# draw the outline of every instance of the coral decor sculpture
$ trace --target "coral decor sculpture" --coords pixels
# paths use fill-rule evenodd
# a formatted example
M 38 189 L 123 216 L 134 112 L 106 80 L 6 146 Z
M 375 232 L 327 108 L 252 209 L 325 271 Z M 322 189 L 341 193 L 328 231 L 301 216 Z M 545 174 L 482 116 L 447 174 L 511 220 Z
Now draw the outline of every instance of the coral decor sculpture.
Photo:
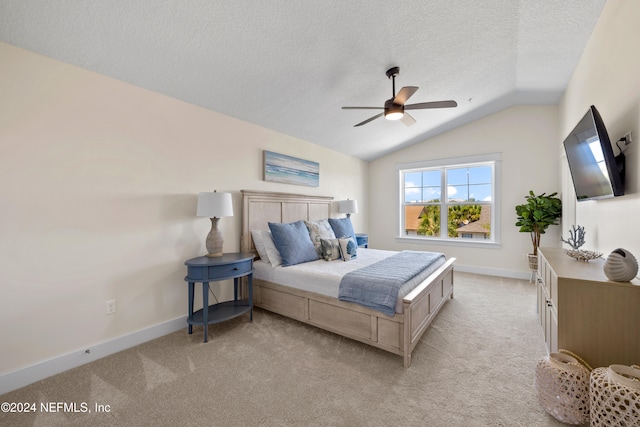
M 564 240 L 561 236 L 561 241 L 571 246 L 573 250 L 579 250 L 580 247 L 584 245 L 585 241 L 584 237 L 586 233 L 583 226 L 579 226 L 573 225 L 571 230 L 569 232 L 570 237 L 568 240 Z
M 601 252 L 585 250 L 566 250 L 565 253 L 569 256 L 579 261 L 586 262 L 595 259 L 599 258 L 603 255 Z
M 565 254 L 579 261 L 585 262 L 602 257 L 602 252 L 578 249 L 585 244 L 585 233 L 584 227 L 577 225 L 573 225 L 571 230 L 569 231 L 570 239 L 564 240 L 561 236 L 560 240 L 565 243 L 571 246 L 572 249 L 565 250 Z

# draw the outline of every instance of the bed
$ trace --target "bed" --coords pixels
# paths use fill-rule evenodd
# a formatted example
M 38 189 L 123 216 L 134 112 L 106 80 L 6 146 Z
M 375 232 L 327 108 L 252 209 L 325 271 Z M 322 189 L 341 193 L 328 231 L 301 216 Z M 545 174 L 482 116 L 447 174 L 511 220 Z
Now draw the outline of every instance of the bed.
M 283 284 L 283 280 L 269 275 L 268 271 L 261 275 L 259 262 L 253 280 L 255 306 L 343 336 L 401 356 L 405 368 L 411 365 L 411 353 L 430 324 L 447 300 L 453 297 L 454 274 L 452 269 L 456 258 L 448 258 L 401 298 L 395 314 L 391 315 L 351 302 L 342 301 L 335 297 L 321 292 Z M 253 230 L 269 230 L 268 222 L 289 223 L 301 220 L 316 221 L 330 217 L 332 197 L 243 190 L 241 251 L 257 253 L 251 234 Z M 372 256 L 385 256 L 372 250 Z M 320 260 L 312 263 L 321 264 L 327 262 Z M 277 267 L 285 271 L 292 267 Z M 304 269 L 314 267 L 310 265 Z M 326 264 L 339 262 L 333 261 Z

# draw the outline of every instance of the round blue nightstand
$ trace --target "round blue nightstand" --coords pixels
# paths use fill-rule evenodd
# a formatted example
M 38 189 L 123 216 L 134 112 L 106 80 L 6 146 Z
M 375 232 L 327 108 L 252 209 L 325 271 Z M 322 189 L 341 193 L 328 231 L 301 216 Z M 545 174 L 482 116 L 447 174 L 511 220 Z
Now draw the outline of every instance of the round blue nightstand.
M 219 257 L 212 257 L 202 256 L 185 261 L 188 271 L 184 280 L 188 282 L 189 302 L 188 321 L 188 333 L 192 335 L 193 325 L 203 325 L 204 342 L 208 342 L 208 325 L 228 320 L 249 312 L 251 322 L 253 305 L 252 294 L 252 279 L 254 254 L 248 253 L 229 253 Z M 228 279 L 234 279 L 234 300 L 226 301 L 208 306 L 209 282 L 220 281 Z M 201 282 L 203 295 L 203 309 L 193 312 L 195 282 Z M 238 300 L 238 286 L 241 278 L 246 276 L 248 280 L 248 300 Z

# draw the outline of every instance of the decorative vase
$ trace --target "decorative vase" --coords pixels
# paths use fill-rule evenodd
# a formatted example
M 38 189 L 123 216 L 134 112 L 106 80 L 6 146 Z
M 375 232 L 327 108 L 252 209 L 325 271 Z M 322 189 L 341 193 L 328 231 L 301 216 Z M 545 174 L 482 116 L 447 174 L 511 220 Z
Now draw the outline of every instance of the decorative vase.
M 591 427 L 608 426 L 640 426 L 640 368 L 621 365 L 612 365 L 607 368 L 601 367 L 592 371 L 590 379 L 591 419 Z
M 628 282 L 635 278 L 638 272 L 638 263 L 635 257 L 628 251 L 619 247 L 610 253 L 603 266 L 604 273 L 610 281 L 624 282 Z
M 538 360 L 535 370 L 535 378 L 538 401 L 545 411 L 563 423 L 578 425 L 589 422 L 590 405 L 589 400 L 589 383 L 590 371 L 574 357 L 560 353 L 553 353 Z

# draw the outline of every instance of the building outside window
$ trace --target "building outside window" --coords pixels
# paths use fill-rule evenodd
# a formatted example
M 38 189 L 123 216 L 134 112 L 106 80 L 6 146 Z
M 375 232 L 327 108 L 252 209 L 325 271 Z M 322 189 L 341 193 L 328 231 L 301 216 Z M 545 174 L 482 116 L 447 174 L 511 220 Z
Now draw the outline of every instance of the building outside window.
M 398 237 L 403 238 L 431 240 L 437 239 L 443 242 L 454 242 L 463 240 L 467 242 L 499 243 L 499 233 L 497 217 L 498 208 L 498 191 L 500 155 L 495 154 L 401 164 L 397 166 L 399 179 L 400 203 L 399 228 Z

